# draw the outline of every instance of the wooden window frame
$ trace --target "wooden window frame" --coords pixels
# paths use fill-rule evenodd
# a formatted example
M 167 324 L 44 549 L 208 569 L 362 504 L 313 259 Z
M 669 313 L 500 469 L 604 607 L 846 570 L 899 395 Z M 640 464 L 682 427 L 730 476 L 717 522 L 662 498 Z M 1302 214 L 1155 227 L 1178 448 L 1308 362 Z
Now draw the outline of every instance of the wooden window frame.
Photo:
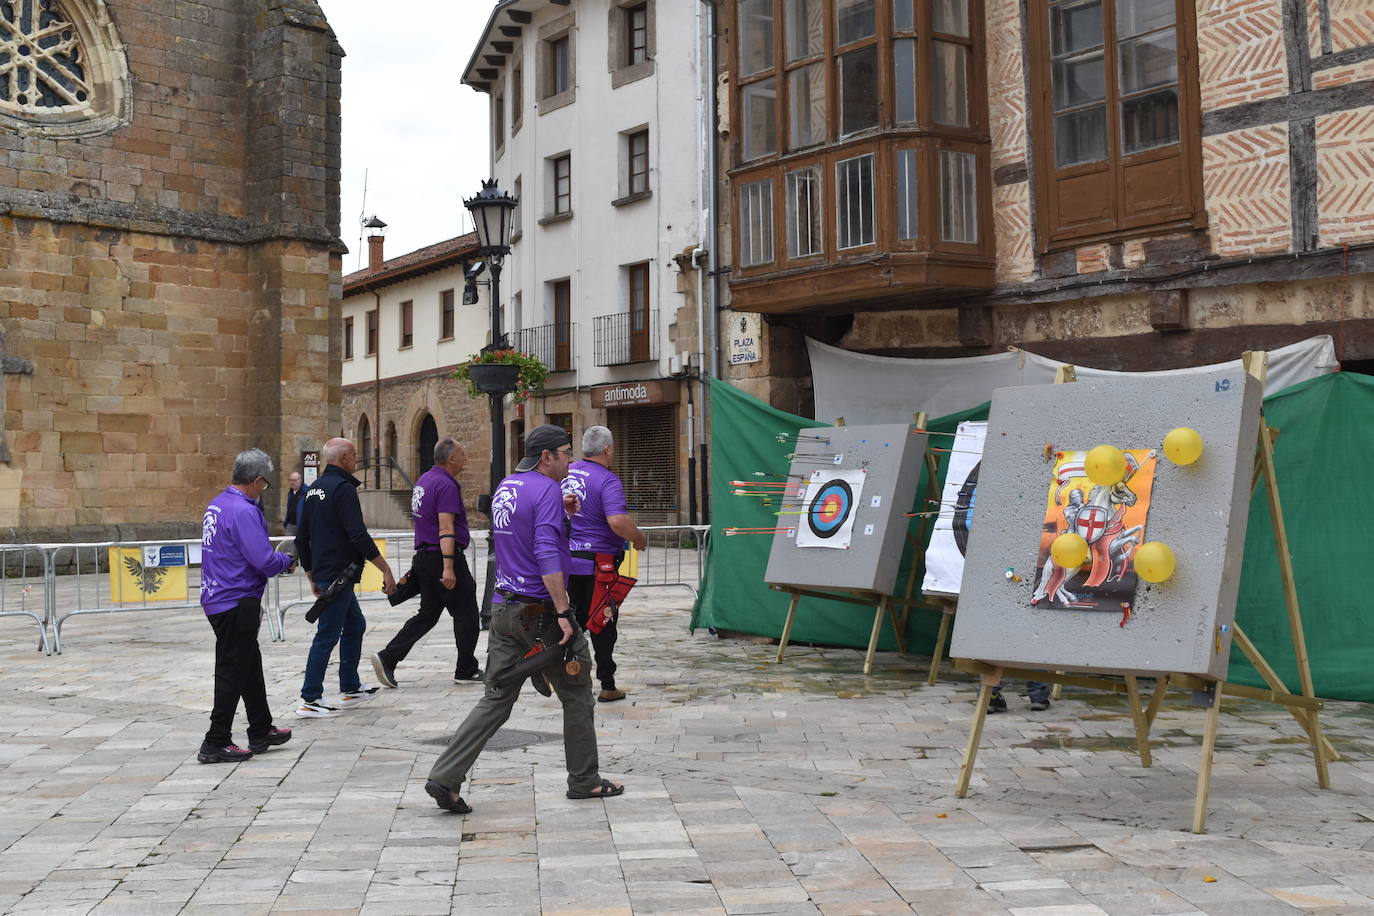
M 455 335 L 456 326 L 455 313 L 455 289 L 448 289 L 440 292 L 440 340 L 452 340 Z
M 501 93 L 493 96 L 491 109 L 492 115 L 492 139 L 495 158 L 499 159 L 504 151 L 506 134 L 505 129 L 505 97 Z
M 556 216 L 561 216 L 572 213 L 571 168 L 571 153 L 565 153 L 551 158 L 551 162 L 553 189 L 552 200 L 553 207 L 551 215 Z M 566 181 L 566 189 L 559 186 Z
M 378 308 L 365 311 L 365 356 L 374 357 L 378 354 L 379 340 L 379 321 Z
M 552 322 L 554 326 L 555 350 L 553 371 L 566 371 L 571 369 L 571 337 L 572 317 L 571 284 L 570 277 L 550 282 L 552 298 Z
M 1202 188 L 1200 89 L 1195 8 L 1191 0 L 1175 0 L 1175 18 L 1179 104 L 1179 142 L 1124 156 L 1120 154 L 1122 125 L 1114 2 L 1102 1 L 1107 123 L 1107 155 L 1103 160 L 1060 167 L 1055 164 L 1053 88 L 1051 79 L 1050 0 L 1030 0 L 1027 50 L 1030 60 L 1032 147 L 1035 163 L 1037 252 L 1044 253 L 1096 242 L 1111 241 L 1174 230 L 1204 228 L 1207 223 Z M 1157 188 L 1176 187 L 1173 203 L 1133 209 L 1129 196 L 1132 188 Z M 1098 217 L 1070 219 L 1061 215 L 1061 199 L 1099 202 Z M 1174 180 L 1170 185 L 1160 181 L 1171 172 Z
M 343 326 L 343 360 L 352 360 L 354 356 L 354 316 L 345 316 Z
M 413 300 L 404 300 L 399 303 L 398 313 L 399 323 L 399 342 L 398 349 L 408 349 L 412 347 L 414 342 L 414 317 Z
M 510 116 L 512 137 L 518 133 L 522 125 L 523 119 L 524 93 L 524 84 L 523 63 L 517 61 L 511 69 L 510 86 L 510 101 L 511 109 Z
M 627 180 L 626 197 L 645 193 L 649 191 L 650 161 L 650 150 L 649 146 L 650 134 L 648 127 L 626 134 L 626 168 Z M 642 152 L 636 153 L 636 143 L 642 139 L 643 147 Z M 642 168 L 636 168 L 637 158 L 642 160 Z
M 648 2 L 641 2 L 623 9 L 625 35 L 624 66 L 628 67 L 645 62 L 650 59 L 649 33 L 650 29 Z M 637 29 L 635 22 L 636 15 L 642 16 L 642 25 Z M 637 43 L 636 34 L 642 35 L 642 43 Z
M 734 232 L 736 276 L 742 279 L 816 264 L 816 255 L 788 258 L 786 175 L 809 166 L 820 168 L 823 188 L 823 252 L 828 263 L 886 252 L 915 254 L 928 252 L 990 260 L 993 256 L 991 157 L 986 74 L 987 59 L 984 0 L 967 0 L 968 36 L 933 32 L 934 14 L 930 0 L 914 0 L 912 29 L 895 29 L 892 0 L 880 0 L 876 6 L 877 26 L 874 34 L 837 47 L 837 0 L 824 0 L 823 53 L 787 58 L 788 0 L 775 0 L 773 5 L 772 66 L 739 78 L 742 49 L 732 51 L 732 141 L 735 166 L 729 173 L 733 186 L 732 219 L 739 221 L 741 188 L 760 180 L 772 180 L 773 255 L 771 261 L 745 266 L 740 256 L 743 230 Z M 976 201 L 979 243 L 942 242 L 939 231 L 938 150 L 944 148 L 976 153 L 979 165 Z M 875 156 L 875 243 L 837 250 L 835 162 L 872 152 Z M 841 54 L 874 45 L 878 62 L 879 124 L 847 136 L 840 136 L 839 68 Z M 968 126 L 933 123 L 933 45 L 936 40 L 959 42 L 969 49 L 966 59 Z M 823 143 L 797 148 L 792 147 L 791 73 L 820 62 L 825 70 L 826 118 Z M 744 91 L 749 84 L 774 78 L 777 96 L 776 152 L 744 161 Z M 916 149 L 916 238 L 897 239 L 896 158 L 898 149 Z M 895 41 L 915 41 L 915 122 L 896 123 Z M 738 4 L 730 5 L 730 34 L 739 35 Z
M 627 329 L 629 362 L 646 362 L 652 350 L 651 305 L 652 300 L 650 262 L 642 262 L 625 266 L 626 311 L 630 317 Z M 639 318 L 639 330 L 636 329 L 636 314 Z M 637 283 L 639 295 L 636 295 Z

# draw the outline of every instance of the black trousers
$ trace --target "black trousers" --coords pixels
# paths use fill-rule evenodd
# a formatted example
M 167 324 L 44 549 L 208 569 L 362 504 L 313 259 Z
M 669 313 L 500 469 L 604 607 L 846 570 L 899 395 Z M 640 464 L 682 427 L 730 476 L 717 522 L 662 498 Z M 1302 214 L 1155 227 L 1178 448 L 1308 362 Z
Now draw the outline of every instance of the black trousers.
M 206 616 L 215 634 L 214 700 L 210 727 L 204 739 L 207 744 L 220 748 L 232 743 L 232 723 L 241 698 L 248 721 L 247 737 L 250 743 L 266 736 L 274 725 L 267 701 L 258 636 L 262 611 L 259 599 L 246 598 L 229 611 Z
M 578 623 L 591 639 L 596 668 L 596 678 L 605 689 L 615 689 L 615 674 L 617 667 L 613 657 L 613 651 L 617 638 L 617 622 L 610 623 L 599 633 L 592 633 L 587 627 L 590 606 L 595 580 L 595 575 L 570 575 L 568 587 L 569 598 L 575 609 Z
M 480 629 L 475 582 L 467 566 L 465 555 L 459 551 L 454 560 L 456 583 L 454 589 L 445 589 L 442 583 L 443 559 L 438 552 L 426 551 L 417 553 L 413 573 L 419 577 L 421 601 L 419 609 L 379 654 L 388 668 L 393 668 L 403 661 L 414 647 L 438 622 L 445 608 L 452 617 L 454 638 L 457 654 L 455 677 L 466 677 L 480 669 L 474 653 Z

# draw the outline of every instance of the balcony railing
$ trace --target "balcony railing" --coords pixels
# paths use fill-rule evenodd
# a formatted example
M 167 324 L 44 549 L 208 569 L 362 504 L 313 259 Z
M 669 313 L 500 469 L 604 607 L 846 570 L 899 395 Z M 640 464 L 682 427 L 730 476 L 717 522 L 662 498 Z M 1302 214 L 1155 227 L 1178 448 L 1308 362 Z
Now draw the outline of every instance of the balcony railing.
M 546 365 L 551 372 L 571 371 L 573 367 L 573 342 L 575 338 L 575 323 L 552 323 L 513 332 L 509 335 L 511 344 L 518 350 L 534 356 Z
M 597 367 L 620 365 L 654 360 L 658 358 L 657 325 L 658 312 L 654 310 L 613 314 L 594 318 L 594 362 Z

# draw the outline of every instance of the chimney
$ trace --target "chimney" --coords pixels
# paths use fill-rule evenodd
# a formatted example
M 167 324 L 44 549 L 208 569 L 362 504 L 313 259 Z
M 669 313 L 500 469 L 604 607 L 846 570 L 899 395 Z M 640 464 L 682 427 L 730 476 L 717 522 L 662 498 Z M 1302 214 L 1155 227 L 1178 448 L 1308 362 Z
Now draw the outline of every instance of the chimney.
M 387 225 L 374 214 L 363 223 L 363 228 L 368 230 L 368 272 L 374 272 L 380 269 L 384 262 L 384 236 Z

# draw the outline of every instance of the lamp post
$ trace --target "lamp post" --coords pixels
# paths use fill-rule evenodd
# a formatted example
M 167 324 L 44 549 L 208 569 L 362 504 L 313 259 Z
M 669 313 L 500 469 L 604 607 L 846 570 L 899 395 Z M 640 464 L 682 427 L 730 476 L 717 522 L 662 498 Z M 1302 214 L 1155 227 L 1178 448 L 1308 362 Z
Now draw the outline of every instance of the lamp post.
M 498 188 L 496 180 L 483 181 L 481 190 L 473 197 L 462 202 L 471 215 L 478 240 L 477 254 L 486 261 L 491 273 L 490 287 L 491 339 L 484 351 L 506 349 L 500 318 L 500 275 L 504 258 L 510 251 L 511 216 L 519 201 Z M 491 454 L 489 488 L 485 505 L 489 519 L 488 560 L 482 607 L 484 616 L 489 616 L 495 574 L 493 533 L 490 521 L 490 500 L 505 475 L 504 395 L 513 388 L 488 387 L 483 389 L 490 396 Z

